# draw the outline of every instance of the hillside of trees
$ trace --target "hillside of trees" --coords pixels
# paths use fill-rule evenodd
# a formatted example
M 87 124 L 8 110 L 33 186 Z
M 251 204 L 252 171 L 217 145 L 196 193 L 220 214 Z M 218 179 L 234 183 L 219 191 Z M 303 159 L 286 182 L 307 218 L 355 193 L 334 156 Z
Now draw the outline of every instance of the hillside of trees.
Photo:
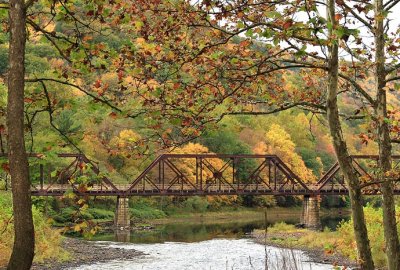
M 57 165 L 56 154 L 81 152 L 99 164 L 101 171 L 116 183 L 129 183 L 157 156 L 165 152 L 186 153 L 254 153 L 276 154 L 306 182 L 316 181 L 337 158 L 349 190 L 354 230 L 361 268 L 374 269 L 364 216 L 361 181 L 350 158 L 350 154 L 378 154 L 377 167 L 381 197 L 388 266 L 390 270 L 398 269 L 400 262 L 400 243 L 398 237 L 393 182 L 399 179 L 398 169 L 393 167 L 391 157 L 400 151 L 399 64 L 400 32 L 392 19 L 398 1 L 277 1 L 188 1 L 31 1 L 12 0 L 0 2 L 0 152 L 8 154 L 9 160 L 2 161 L 3 178 L 10 172 L 12 182 L 15 234 L 27 242 L 16 240 L 9 267 L 21 260 L 28 270 L 34 254 L 34 233 L 29 186 L 28 152 L 41 153 L 40 163 Z M 255 205 L 254 198 L 240 198 L 239 204 Z M 278 203 L 279 199 L 265 198 L 263 205 Z M 194 164 L 182 162 L 182 169 L 189 170 Z M 223 202 L 229 204 L 238 203 L 224 196 Z M 87 205 L 75 198 L 78 205 Z
M 178 125 L 172 125 L 165 130 L 173 137 L 181 137 L 176 144 L 170 145 L 162 142 L 154 137 L 154 130 L 166 138 L 164 125 L 150 127 L 149 122 L 155 112 L 131 117 L 123 115 L 114 108 L 96 99 L 108 93 L 114 99 L 121 84 L 118 72 L 107 72 L 99 74 L 99 80 L 92 81 L 86 76 L 87 82 L 76 78 L 71 85 L 48 81 L 46 97 L 40 84 L 27 85 L 25 102 L 26 132 L 25 136 L 26 148 L 29 152 L 44 154 L 41 162 L 61 162 L 54 158 L 55 153 L 74 153 L 81 152 L 99 164 L 102 173 L 106 174 L 116 183 L 131 183 L 148 164 L 160 154 L 169 152 L 176 153 L 261 154 L 276 154 L 302 179 L 307 182 L 315 182 L 336 160 L 329 133 L 327 120 L 323 115 L 309 110 L 294 108 L 267 115 L 225 115 L 206 127 L 199 127 L 196 136 L 186 137 L 180 131 L 176 131 Z M 27 77 L 46 77 L 62 81 L 64 75 L 60 73 L 65 61 L 53 47 L 39 34 L 34 36 L 28 41 L 26 51 L 26 69 Z M 345 122 L 344 128 L 345 136 L 349 143 L 349 149 L 352 154 L 377 154 L 377 144 L 366 135 L 371 127 L 363 120 Z M 8 53 L 8 35 L 0 32 L 0 97 L 1 107 L 0 130 L 1 152 L 5 153 L 7 146 L 7 131 L 5 127 L 6 85 L 4 80 L 7 71 Z M 304 81 L 301 68 L 283 72 L 280 88 L 295 96 L 306 84 L 314 92 L 322 91 L 323 85 L 318 82 L 318 75 L 307 75 L 309 81 Z M 350 95 L 342 95 L 340 100 L 342 112 L 350 114 L 356 109 L 354 97 Z M 123 40 L 112 34 L 101 40 L 109 46 L 117 48 L 123 46 Z M 126 92 L 115 104 L 128 107 L 135 103 L 135 97 Z M 237 105 L 247 106 L 253 110 L 268 112 L 269 104 L 260 103 L 255 105 Z M 67 34 L 68 28 L 65 23 L 47 26 Z M 389 98 L 394 106 L 398 105 L 399 99 L 396 92 L 390 92 Z M 80 90 L 79 87 L 89 86 L 96 93 L 94 97 Z M 171 124 L 178 123 L 185 129 L 180 119 L 174 119 Z M 3 160 L 3 169 L 7 169 L 7 161 Z M 365 86 L 372 85 L 371 80 L 366 80 Z M 224 109 L 219 107 L 214 114 Z

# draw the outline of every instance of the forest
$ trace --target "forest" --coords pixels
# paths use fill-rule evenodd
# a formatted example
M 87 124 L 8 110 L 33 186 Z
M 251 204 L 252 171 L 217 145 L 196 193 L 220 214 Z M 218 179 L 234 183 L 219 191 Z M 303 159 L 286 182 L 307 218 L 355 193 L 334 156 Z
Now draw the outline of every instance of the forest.
M 44 220 L 50 217 L 54 225 L 76 224 L 71 229 L 84 234 L 94 234 L 98 228 L 96 220 L 112 219 L 114 213 L 106 210 L 111 200 L 99 197 L 94 201 L 68 194 L 59 199 L 30 198 L 30 185 L 27 153 L 38 153 L 40 158 L 28 162 L 58 167 L 57 153 L 82 153 L 98 164 L 100 171 L 116 184 L 129 184 L 158 156 L 165 153 L 276 154 L 304 181 L 314 184 L 337 160 L 350 190 L 349 196 L 321 197 L 321 206 L 328 208 L 346 207 L 351 209 L 359 262 L 364 269 L 374 269 L 363 211 L 366 204 L 382 209 L 388 269 L 400 269 L 400 248 L 395 210 L 400 202 L 393 194 L 393 183 L 399 180 L 399 169 L 393 166 L 391 156 L 400 154 L 400 136 L 399 29 L 392 23 L 398 1 L 276 1 L 241 0 L 235 1 L 128 1 L 82 1 L 23 1 L 0 1 L 0 152 L 9 158 L 1 157 L 0 205 L 7 205 L 8 210 L 0 211 L 0 235 L 6 232 L 10 237 L 0 245 L 8 248 L 4 257 L 11 257 L 8 269 L 29 269 L 33 256 L 32 250 L 18 251 L 18 241 L 12 246 L 12 231 L 8 225 L 15 222 L 15 241 L 19 233 L 33 239 L 32 203 L 36 230 L 49 230 L 56 243 L 60 236 L 51 230 Z M 213 197 L 136 199 L 131 200 L 131 212 L 138 220 L 163 217 L 185 208 L 190 212 L 221 211 L 225 209 L 253 207 L 292 207 L 301 205 L 301 197 L 265 196 L 221 196 Z M 382 196 L 362 198 L 360 185 L 365 183 L 356 174 L 349 156 L 354 154 L 379 155 L 380 188 Z M 181 170 L 190 170 L 194 165 L 188 161 L 179 165 Z M 240 166 L 253 169 L 257 164 L 250 161 Z M 58 176 L 57 170 L 45 172 L 52 177 Z M 13 193 L 13 215 L 11 211 L 10 189 Z M 27 217 L 32 223 L 16 224 Z M 216 160 L 216 166 L 223 166 L 223 160 Z M 37 172 L 30 172 L 32 180 L 37 177 Z M 57 254 L 62 257 L 63 252 L 57 249 Z

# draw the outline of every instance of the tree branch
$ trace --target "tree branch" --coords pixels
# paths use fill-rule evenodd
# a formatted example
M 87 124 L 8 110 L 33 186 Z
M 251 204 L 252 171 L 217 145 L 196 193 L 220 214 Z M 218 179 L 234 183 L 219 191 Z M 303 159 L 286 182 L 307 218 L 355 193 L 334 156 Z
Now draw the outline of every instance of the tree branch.
M 53 113 L 54 111 L 52 107 L 50 97 L 46 86 L 44 82 L 42 81 L 40 81 L 41 86 L 42 85 L 44 93 L 45 93 L 46 100 L 48 105 L 47 109 L 49 116 L 49 121 L 51 126 L 70 144 L 80 153 L 83 153 L 81 149 L 65 134 L 54 124 L 53 119 Z
M 400 2 L 400 0 L 391 0 L 393 1 L 389 1 L 383 6 L 385 11 L 389 11 L 394 7 Z
M 374 30 L 371 24 L 370 24 L 355 12 L 355 9 L 348 6 L 345 2 L 346 1 L 342 1 L 341 4 L 344 7 L 359 21 L 367 27 L 370 31 L 374 31 Z
M 344 73 L 338 73 L 339 77 L 346 80 L 347 81 L 351 83 L 356 90 L 358 92 L 373 106 L 375 106 L 375 101 L 360 85 L 353 79 L 348 76 L 343 74 Z

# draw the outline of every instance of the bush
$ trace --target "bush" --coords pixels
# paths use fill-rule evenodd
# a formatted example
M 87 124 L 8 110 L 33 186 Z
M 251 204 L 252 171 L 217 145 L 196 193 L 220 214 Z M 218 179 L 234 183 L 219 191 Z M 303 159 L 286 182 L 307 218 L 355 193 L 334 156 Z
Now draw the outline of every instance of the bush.
M 195 196 L 187 199 L 184 203 L 184 208 L 189 211 L 191 211 L 193 210 L 197 212 L 204 212 L 208 209 L 209 205 L 209 204 L 206 198 L 197 196 Z
M 152 219 L 163 218 L 167 216 L 165 212 L 162 210 L 155 208 L 156 201 L 148 198 L 132 198 L 129 202 L 131 217 L 133 219 L 137 219 L 141 220 L 148 219 Z
M 153 209 L 155 208 L 147 207 L 149 208 L 134 209 L 130 209 L 131 217 L 133 219 L 145 220 L 146 219 L 153 219 L 162 218 L 166 217 L 166 214 L 162 211 L 158 209 Z
M 8 48 L 6 46 L 0 45 L 0 75 L 5 73 L 8 67 Z
M 48 63 L 47 59 L 33 55 L 29 54 L 26 54 L 25 67 L 26 65 L 26 73 L 29 74 L 37 73 L 38 74 L 44 73 L 46 70 L 50 69 L 50 65 Z
M 293 207 L 302 205 L 302 199 L 296 196 L 275 196 L 277 206 L 284 207 Z
M 246 207 L 273 207 L 277 205 L 277 203 L 274 196 L 268 195 L 257 195 L 259 196 L 251 195 L 240 195 L 242 196 L 238 196 L 238 201 L 237 203 L 242 205 Z
M 94 219 L 107 219 L 107 220 L 115 218 L 114 217 L 114 212 L 110 210 L 95 208 L 89 208 L 88 210 L 89 214 L 93 216 Z
M 385 265 L 386 263 L 385 245 L 383 229 L 383 214 L 382 209 L 376 209 L 368 205 L 364 209 L 365 217 L 367 225 L 368 235 L 370 242 L 372 255 L 375 263 L 375 266 L 380 267 Z M 341 240 L 339 244 L 340 252 L 349 257 L 355 260 L 357 256 L 355 248 L 356 246 L 354 234 L 353 229 L 353 225 L 352 220 L 346 222 L 342 222 L 338 227 L 338 230 Z M 396 210 L 398 215 L 397 220 L 400 220 L 399 213 L 400 208 Z M 400 223 L 398 223 L 398 230 L 400 233 Z
M 58 223 L 64 224 L 71 223 L 75 222 L 75 219 L 78 215 L 85 220 L 90 220 L 94 219 L 94 217 L 90 211 L 85 211 L 78 214 L 76 209 L 74 208 L 76 207 L 65 207 L 60 210 L 58 214 L 53 215 L 53 219 Z
M 52 229 L 50 223 L 38 209 L 34 206 L 32 207 L 35 230 L 35 256 L 34 261 L 38 262 L 42 262 L 47 259 L 64 260 L 69 256 L 61 247 L 62 238 L 59 231 Z M 7 192 L 0 192 L 0 246 L 0 268 L 6 265 L 11 254 L 13 242 L 13 235 L 12 208 L 11 194 Z
M 6 184 L 4 180 L 3 182 L 0 178 L 0 192 L 2 190 L 6 190 Z

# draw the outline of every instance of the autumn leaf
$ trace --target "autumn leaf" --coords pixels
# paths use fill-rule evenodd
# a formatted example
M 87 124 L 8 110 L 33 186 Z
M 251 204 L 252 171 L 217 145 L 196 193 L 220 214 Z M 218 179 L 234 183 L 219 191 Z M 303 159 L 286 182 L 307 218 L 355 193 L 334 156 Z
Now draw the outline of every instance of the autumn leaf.
M 25 97 L 24 100 L 25 103 L 32 103 L 35 101 L 31 98 Z
M 10 168 L 8 163 L 3 163 L 2 162 L 1 167 L 3 170 L 4 171 L 7 173 L 10 173 Z
M 338 21 L 342 19 L 343 17 L 343 15 L 341 14 L 336 14 L 335 16 L 335 20 Z
M 118 118 L 117 117 L 117 113 L 113 112 L 112 111 L 109 115 L 109 117 L 110 117 L 114 119 Z
M 293 24 L 293 20 L 289 19 L 290 20 L 285 21 L 282 26 L 284 30 L 286 30 L 290 28 Z
M 94 82 L 94 87 L 96 88 L 100 88 L 101 86 L 101 80 L 96 80 L 95 84 Z

